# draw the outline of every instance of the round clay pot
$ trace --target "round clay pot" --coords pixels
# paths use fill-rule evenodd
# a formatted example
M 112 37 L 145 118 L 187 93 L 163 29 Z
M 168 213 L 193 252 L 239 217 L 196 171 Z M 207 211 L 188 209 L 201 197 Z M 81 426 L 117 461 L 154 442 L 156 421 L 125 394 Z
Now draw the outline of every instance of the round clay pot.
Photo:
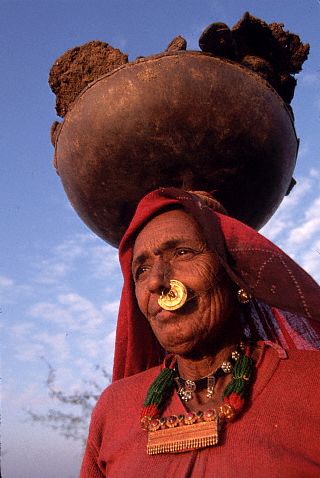
M 93 82 L 80 94 L 65 118 L 56 137 L 55 150 L 56 166 L 70 201 L 81 218 L 93 231 L 112 245 L 117 246 L 135 210 L 137 203 L 146 193 L 159 187 L 172 186 L 192 190 L 204 190 L 212 192 L 232 216 L 257 229 L 263 226 L 276 210 L 288 190 L 295 164 L 298 143 L 291 116 L 283 101 L 268 83 L 245 67 L 201 52 L 181 51 L 148 57 L 125 65 Z

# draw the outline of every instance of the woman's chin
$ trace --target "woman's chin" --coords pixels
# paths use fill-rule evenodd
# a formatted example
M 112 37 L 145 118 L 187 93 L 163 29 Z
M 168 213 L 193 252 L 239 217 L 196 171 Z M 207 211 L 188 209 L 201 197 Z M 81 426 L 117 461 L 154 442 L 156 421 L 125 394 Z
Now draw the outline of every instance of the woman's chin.
M 197 345 L 199 344 L 195 343 L 194 337 L 190 338 L 185 337 L 187 338 L 184 339 L 182 338 L 174 340 L 171 336 L 169 340 L 163 340 L 160 342 L 163 348 L 169 353 L 171 353 L 175 355 L 179 355 L 184 356 L 191 355 L 194 351 L 198 349 Z

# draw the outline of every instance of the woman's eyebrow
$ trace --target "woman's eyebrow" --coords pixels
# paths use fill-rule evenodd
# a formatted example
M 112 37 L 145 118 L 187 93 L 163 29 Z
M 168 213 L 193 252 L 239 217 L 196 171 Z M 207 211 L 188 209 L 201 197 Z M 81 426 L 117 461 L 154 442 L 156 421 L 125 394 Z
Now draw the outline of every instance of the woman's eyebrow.
M 145 261 L 148 256 L 146 253 L 142 253 L 137 256 L 137 257 L 133 259 L 132 264 L 132 270 L 134 270 L 134 268 L 140 264 Z
M 173 239 L 166 241 L 162 244 L 157 249 L 153 251 L 156 255 L 158 251 L 164 251 L 175 247 L 178 245 L 180 245 L 185 242 L 185 239 L 183 238 L 179 238 L 177 239 Z
M 185 243 L 185 239 L 179 239 L 173 239 L 166 241 L 152 251 L 154 255 L 159 255 L 163 251 L 174 248 L 178 245 Z M 148 252 L 143 252 L 133 259 L 132 264 L 132 269 L 133 269 L 138 265 L 144 262 L 150 255 Z

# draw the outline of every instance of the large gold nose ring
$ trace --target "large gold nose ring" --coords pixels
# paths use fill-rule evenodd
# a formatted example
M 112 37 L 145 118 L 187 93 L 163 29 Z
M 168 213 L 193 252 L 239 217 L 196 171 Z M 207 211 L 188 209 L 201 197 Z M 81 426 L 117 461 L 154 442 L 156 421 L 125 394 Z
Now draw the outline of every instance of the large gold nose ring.
M 173 279 L 170 282 L 170 290 L 167 292 L 162 291 L 161 295 L 158 300 L 158 304 L 165 310 L 176 310 L 182 307 L 185 303 L 187 299 L 187 290 L 184 284 L 177 280 Z

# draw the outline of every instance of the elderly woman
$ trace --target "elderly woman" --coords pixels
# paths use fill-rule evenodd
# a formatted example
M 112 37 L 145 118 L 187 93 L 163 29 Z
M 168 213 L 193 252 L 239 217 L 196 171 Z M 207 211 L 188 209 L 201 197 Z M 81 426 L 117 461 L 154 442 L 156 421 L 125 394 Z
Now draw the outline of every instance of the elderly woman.
M 142 199 L 120 246 L 120 258 L 124 279 L 117 331 L 113 383 L 102 395 L 93 413 L 81 474 L 82 478 L 155 476 L 160 477 L 249 477 L 318 477 L 320 473 L 319 442 L 320 417 L 318 400 L 320 389 L 318 348 L 320 344 L 315 328 L 320 316 L 320 288 L 306 273 L 277 247 L 254 230 L 223 213 L 218 203 L 203 195 L 171 188 L 154 191 Z
M 96 41 L 69 50 L 55 62 L 50 72 L 49 82 L 57 98 L 56 111 L 65 121 L 53 124 L 51 135 L 55 150 L 55 166 L 70 200 L 80 216 L 92 230 L 114 246 L 122 236 L 120 258 L 124 279 L 117 330 L 113 384 L 103 393 L 94 410 L 81 473 L 81 478 L 153 476 L 174 477 L 320 476 L 320 457 L 317 435 L 320 428 L 318 350 L 320 342 L 312 319 L 320 319 L 320 294 L 318 285 L 283 252 L 252 229 L 228 216 L 218 203 L 203 193 L 189 193 L 179 189 L 159 189 L 142 199 L 124 236 L 135 206 L 145 193 L 162 185 L 214 191 L 232 215 L 257 228 L 266 223 L 294 183 L 292 176 L 297 154 L 298 143 L 290 105 L 296 84 L 295 77 L 308 55 L 309 46 L 278 23 L 267 23 L 247 13 L 231 29 L 222 22 L 211 23 L 200 36 L 198 52 L 186 50 L 187 42 L 180 36 L 174 38 L 163 53 L 128 62 L 127 55 L 105 43 Z

